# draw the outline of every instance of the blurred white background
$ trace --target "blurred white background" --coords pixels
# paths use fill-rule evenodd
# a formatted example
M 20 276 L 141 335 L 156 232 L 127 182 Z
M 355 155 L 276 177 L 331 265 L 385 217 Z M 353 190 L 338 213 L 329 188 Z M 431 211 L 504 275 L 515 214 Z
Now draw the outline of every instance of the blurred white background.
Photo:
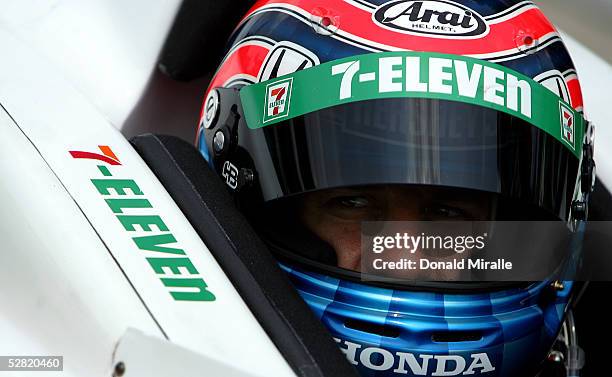
M 561 29 L 588 47 L 595 52 L 601 57 L 612 63 L 612 0 L 536 0 L 535 2 L 541 7 L 546 15 Z

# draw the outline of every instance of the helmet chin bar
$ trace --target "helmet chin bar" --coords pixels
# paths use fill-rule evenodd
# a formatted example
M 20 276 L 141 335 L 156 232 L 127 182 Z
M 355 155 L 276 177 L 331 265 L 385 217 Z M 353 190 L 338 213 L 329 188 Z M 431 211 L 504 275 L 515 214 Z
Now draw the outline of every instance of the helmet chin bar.
M 581 371 L 584 366 L 585 361 L 584 352 L 580 347 L 577 340 L 577 333 L 574 319 L 572 311 L 570 309 L 563 323 L 559 334 L 545 362 L 543 371 L 537 377 L 549 377 L 556 376 L 577 377 L 581 375 Z

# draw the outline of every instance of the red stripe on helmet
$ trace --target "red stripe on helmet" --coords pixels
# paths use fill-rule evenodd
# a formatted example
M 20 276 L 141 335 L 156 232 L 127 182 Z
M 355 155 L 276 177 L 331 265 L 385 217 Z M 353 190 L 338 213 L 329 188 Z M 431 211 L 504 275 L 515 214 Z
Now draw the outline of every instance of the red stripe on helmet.
M 270 49 L 260 45 L 247 43 L 233 51 L 225 60 L 211 82 L 210 88 L 221 86 L 230 78 L 238 74 L 242 74 L 257 77 L 260 69 Z
M 577 78 L 567 80 L 567 83 L 571 100 L 572 108 L 581 110 L 584 105 L 582 91 L 579 81 Z
M 260 45 L 252 43 L 247 43 L 237 48 L 228 55 L 211 81 L 207 90 L 204 96 L 204 101 L 212 88 L 221 87 L 230 79 L 237 75 L 249 75 L 257 78 L 260 69 L 270 49 Z M 203 105 L 199 118 L 203 116 Z
M 251 10 L 246 17 L 266 6 L 275 5 L 288 9 L 296 6 L 299 13 L 333 15 L 339 28 L 339 34 L 346 33 L 364 40 L 372 42 L 372 47 L 383 48 L 387 46 L 397 49 L 420 51 L 428 51 L 461 55 L 484 55 L 504 51 L 516 49 L 523 46 L 525 37 L 529 36 L 536 41 L 546 35 L 557 31 L 538 8 L 527 8 L 522 12 L 518 12 L 511 18 L 502 22 L 490 24 L 490 32 L 481 38 L 475 39 L 448 39 L 402 33 L 383 28 L 374 22 L 370 11 L 354 6 L 342 0 L 293 0 L 290 4 L 282 0 L 264 0 L 257 3 Z

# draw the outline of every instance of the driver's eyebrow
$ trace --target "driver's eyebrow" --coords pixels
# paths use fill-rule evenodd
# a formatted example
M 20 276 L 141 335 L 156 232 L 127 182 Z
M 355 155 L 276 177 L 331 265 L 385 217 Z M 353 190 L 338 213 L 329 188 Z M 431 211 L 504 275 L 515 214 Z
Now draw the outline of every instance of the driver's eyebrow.
M 381 193 L 381 188 L 339 188 L 337 189 L 333 189 L 319 193 L 321 197 L 327 198 L 331 198 L 339 196 L 347 196 L 356 195 L 354 196 L 363 195 L 372 195 L 376 194 Z
M 483 197 L 476 195 L 471 195 L 468 193 L 451 193 L 444 190 L 424 190 L 425 195 L 429 201 L 440 203 L 470 211 L 480 209 L 483 205 L 490 206 L 490 197 L 488 196 Z
M 449 203 L 453 203 L 458 204 L 465 203 L 476 202 L 482 198 L 477 195 L 471 195 L 468 193 L 461 192 L 459 193 L 452 193 L 446 190 L 424 190 L 424 193 L 426 193 L 429 199 L 438 200 L 443 200 Z

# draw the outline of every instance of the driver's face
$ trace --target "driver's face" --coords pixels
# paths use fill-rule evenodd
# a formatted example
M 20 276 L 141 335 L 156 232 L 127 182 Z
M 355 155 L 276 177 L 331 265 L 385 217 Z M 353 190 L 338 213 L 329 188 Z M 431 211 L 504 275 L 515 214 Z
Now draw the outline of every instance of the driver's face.
M 301 210 L 302 221 L 312 232 L 334 248 L 337 255 L 338 267 L 359 271 L 361 262 L 361 221 L 437 221 L 488 220 L 491 210 L 490 199 L 479 194 L 441 188 L 388 186 L 375 187 L 332 189 L 306 194 L 303 199 Z

